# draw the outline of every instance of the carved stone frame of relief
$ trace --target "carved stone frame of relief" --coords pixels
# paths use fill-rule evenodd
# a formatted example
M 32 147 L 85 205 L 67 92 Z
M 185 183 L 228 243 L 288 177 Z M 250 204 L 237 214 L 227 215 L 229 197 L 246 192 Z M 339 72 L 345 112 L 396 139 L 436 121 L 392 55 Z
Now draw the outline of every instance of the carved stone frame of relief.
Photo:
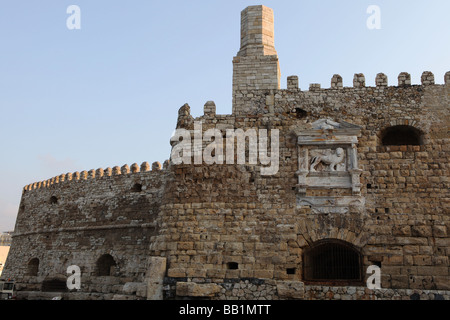
M 364 203 L 360 196 L 360 191 L 361 187 L 360 178 L 362 171 L 358 166 L 357 149 L 358 137 L 361 127 L 345 122 L 335 122 L 329 119 L 323 119 L 312 123 L 312 128 L 298 133 L 297 143 L 299 168 L 296 173 L 298 178 L 297 190 L 298 194 L 298 204 L 301 204 L 336 207 L 330 211 L 343 212 L 337 207 Z M 351 189 L 352 196 L 332 197 L 307 197 L 306 194 L 307 189 L 332 189 L 334 188 Z M 322 212 L 328 210 L 318 210 Z

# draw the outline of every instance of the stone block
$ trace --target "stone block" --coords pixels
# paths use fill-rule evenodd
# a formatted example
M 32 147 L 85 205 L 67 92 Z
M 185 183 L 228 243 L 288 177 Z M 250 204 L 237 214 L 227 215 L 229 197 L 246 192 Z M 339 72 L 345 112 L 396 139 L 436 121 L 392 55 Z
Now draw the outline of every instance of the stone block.
M 447 227 L 444 225 L 435 225 L 433 226 L 432 227 L 432 233 L 434 237 L 438 237 L 443 238 L 447 237 Z
M 384 263 L 388 265 L 402 265 L 403 263 L 403 256 L 401 255 L 393 255 L 389 257 L 386 258 L 388 259 L 384 259 Z
M 398 236 L 410 236 L 411 234 L 411 228 L 409 225 L 405 225 L 401 226 L 401 225 L 399 226 L 394 226 L 392 230 L 393 235 Z
M 417 255 L 413 256 L 414 265 L 421 266 L 427 265 L 431 265 L 431 256 L 425 255 Z
M 278 281 L 276 284 L 277 293 L 279 298 L 282 299 L 303 299 L 305 295 L 305 287 L 303 282 L 297 281 Z
M 403 250 L 404 254 L 418 254 L 419 252 L 419 246 L 409 245 L 405 245 L 404 247 L 403 245 Z
M 124 294 L 132 295 L 139 291 L 141 292 L 146 290 L 147 288 L 146 284 L 141 282 L 128 282 L 123 285 L 123 289 L 122 290 Z
M 163 282 L 166 271 L 167 259 L 164 257 L 149 257 L 148 262 L 148 266 L 145 278 L 146 280 L 146 284 L 147 290 L 146 295 L 148 300 L 163 300 L 163 295 L 162 291 L 163 287 Z
M 255 278 L 266 279 L 272 279 L 273 277 L 273 270 L 255 270 L 254 272 L 254 276 Z
M 208 269 L 206 272 L 207 277 L 210 278 L 225 278 L 226 272 L 228 270 L 220 269 Z
M 183 297 L 183 296 L 188 297 L 213 297 L 217 295 L 217 294 L 221 292 L 221 286 L 215 284 L 209 283 L 205 283 L 199 284 L 201 283 L 187 282 L 177 282 L 176 287 L 176 295 Z
M 441 267 L 437 266 L 418 266 L 417 269 L 417 273 L 418 275 L 427 276 L 448 276 L 449 274 L 449 272 L 448 267 L 442 266 Z
M 450 290 L 450 283 L 449 278 L 450 276 L 433 276 L 433 281 L 437 288 L 438 288 L 441 290 Z
M 178 242 L 178 250 L 190 250 L 194 249 L 194 242 Z
M 411 229 L 411 235 L 414 237 L 431 237 L 432 235 L 432 230 L 431 226 L 413 226 Z
M 195 268 L 186 268 L 186 273 L 187 277 L 204 278 L 206 277 L 206 271 L 205 269 Z
M 114 296 L 113 294 L 112 300 L 135 300 L 135 297 L 132 295 L 116 294 Z
M 231 270 L 226 270 L 225 274 L 225 278 L 231 279 L 235 279 L 239 278 L 240 272 L 240 270 L 236 269 L 229 269 Z
M 186 277 L 186 270 L 183 268 L 170 268 L 167 273 L 168 277 L 172 277 L 176 278 L 181 277 Z
M 409 276 L 407 275 L 392 275 L 391 278 L 391 287 L 394 288 L 402 289 L 404 288 L 408 288 L 409 284 Z

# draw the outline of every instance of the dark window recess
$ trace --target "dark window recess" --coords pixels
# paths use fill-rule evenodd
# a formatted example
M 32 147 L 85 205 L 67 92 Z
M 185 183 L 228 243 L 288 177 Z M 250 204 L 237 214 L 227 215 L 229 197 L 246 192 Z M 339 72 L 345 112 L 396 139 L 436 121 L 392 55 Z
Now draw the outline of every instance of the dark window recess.
M 30 276 L 37 276 L 39 268 L 39 259 L 37 258 L 32 258 L 28 263 L 27 270 L 27 274 Z
M 57 197 L 53 196 L 50 198 L 50 204 L 57 204 L 58 200 Z
M 227 268 L 230 270 L 237 270 L 239 265 L 237 264 L 239 263 L 233 262 L 228 262 L 227 264 Z
M 372 185 L 371 184 L 367 184 L 367 189 L 371 189 L 372 187 Z
M 350 244 L 339 240 L 324 240 L 305 250 L 304 257 L 304 279 L 310 281 L 334 281 L 338 282 L 353 281 L 361 281 L 361 256 L 357 250 Z
M 305 118 L 307 115 L 307 111 L 304 110 L 300 108 L 295 108 L 295 110 L 296 118 L 299 119 Z
M 142 185 L 138 183 L 136 183 L 136 185 L 135 183 L 131 189 L 132 192 L 141 192 L 142 190 Z
M 286 271 L 287 274 L 295 274 L 296 270 L 296 268 L 287 268 Z
M 97 265 L 96 263 L 97 269 L 97 275 L 100 276 L 111 276 L 112 274 L 112 268 L 116 266 L 116 262 L 112 256 L 108 254 L 103 254 L 97 261 Z
M 44 292 L 65 292 L 67 291 L 67 287 L 66 280 L 60 279 L 51 279 L 47 280 L 44 280 L 42 284 L 41 291 Z
M 397 125 L 384 129 L 381 135 L 382 141 L 382 145 L 388 146 L 391 145 L 422 145 L 422 136 L 421 131 L 411 126 L 403 125 Z

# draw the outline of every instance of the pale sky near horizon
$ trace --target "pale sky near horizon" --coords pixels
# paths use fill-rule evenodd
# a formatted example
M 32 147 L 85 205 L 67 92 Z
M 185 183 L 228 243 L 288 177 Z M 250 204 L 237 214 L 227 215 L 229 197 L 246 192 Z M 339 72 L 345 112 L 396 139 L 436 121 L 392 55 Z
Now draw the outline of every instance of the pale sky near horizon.
M 262 4 L 273 9 L 275 18 L 275 46 L 280 60 L 282 88 L 286 88 L 286 76 L 299 75 L 300 88 L 307 90 L 310 83 L 320 83 L 323 88 L 328 88 L 333 74 L 341 74 L 345 86 L 352 86 L 353 74 L 365 73 L 367 86 L 373 86 L 376 74 L 383 71 L 388 77 L 389 85 L 396 85 L 398 73 L 405 71 L 411 74 L 413 84 L 419 84 L 422 71 L 433 71 L 437 84 L 442 84 L 445 72 L 450 70 L 450 0 L 412 1 L 363 0 L 281 1 L 212 1 L 202 0 L 178 1 L 32 0 L 0 0 L 0 151 L 0 231 L 13 230 L 23 186 L 47 179 L 63 173 L 157 161 L 164 162 L 170 155 L 169 139 L 176 125 L 178 109 L 185 103 L 189 104 L 194 117 L 202 115 L 205 101 L 214 100 L 219 114 L 231 114 L 232 59 L 240 48 L 240 12 L 249 5 Z M 81 30 L 69 30 L 66 25 L 68 5 L 79 5 L 81 12 Z M 370 15 L 366 10 L 371 4 L 380 7 L 381 29 L 368 30 L 366 22 Z

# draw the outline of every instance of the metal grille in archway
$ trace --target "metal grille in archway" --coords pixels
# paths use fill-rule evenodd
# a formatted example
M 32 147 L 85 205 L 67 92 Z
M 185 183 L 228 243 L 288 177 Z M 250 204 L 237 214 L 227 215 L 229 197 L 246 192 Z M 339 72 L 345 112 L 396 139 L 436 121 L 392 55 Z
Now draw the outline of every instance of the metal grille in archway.
M 303 258 L 304 264 L 304 280 L 308 281 L 327 282 L 356 282 L 361 281 L 362 275 L 361 269 L 362 259 L 358 250 L 351 244 L 340 240 L 322 240 L 305 249 Z

